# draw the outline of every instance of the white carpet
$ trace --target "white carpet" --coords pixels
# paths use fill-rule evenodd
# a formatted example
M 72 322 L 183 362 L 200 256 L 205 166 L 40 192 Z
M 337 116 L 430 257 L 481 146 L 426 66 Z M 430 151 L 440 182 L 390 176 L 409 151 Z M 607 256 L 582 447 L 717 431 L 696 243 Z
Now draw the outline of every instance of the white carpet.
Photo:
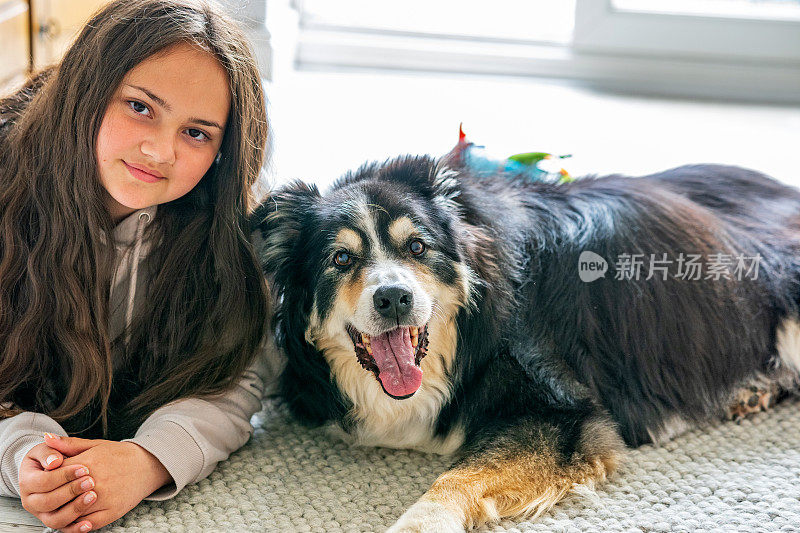
M 218 468 L 208 479 L 186 489 L 171 502 L 144 503 L 105 530 L 120 533 L 165 531 L 178 532 L 302 531 L 325 532 L 383 531 L 422 494 L 450 462 L 447 458 L 408 451 L 368 448 L 351 448 L 318 430 L 306 429 L 290 420 L 281 407 L 269 403 L 256 417 L 257 431 L 252 441 Z M 743 421 L 690 432 L 661 447 L 646 446 L 629 452 L 623 467 L 590 498 L 574 495 L 534 522 L 505 522 L 485 528 L 481 531 L 551 532 L 747 532 L 800 531 L 800 401 L 791 399 L 772 410 Z

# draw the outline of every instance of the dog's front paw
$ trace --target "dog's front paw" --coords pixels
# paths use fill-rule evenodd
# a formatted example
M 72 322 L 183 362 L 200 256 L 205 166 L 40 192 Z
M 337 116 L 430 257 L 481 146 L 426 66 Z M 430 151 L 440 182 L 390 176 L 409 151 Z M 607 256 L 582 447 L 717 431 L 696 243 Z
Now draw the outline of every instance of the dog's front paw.
M 462 518 L 438 503 L 430 501 L 419 501 L 409 508 L 392 527 L 386 533 L 461 533 L 465 531 Z

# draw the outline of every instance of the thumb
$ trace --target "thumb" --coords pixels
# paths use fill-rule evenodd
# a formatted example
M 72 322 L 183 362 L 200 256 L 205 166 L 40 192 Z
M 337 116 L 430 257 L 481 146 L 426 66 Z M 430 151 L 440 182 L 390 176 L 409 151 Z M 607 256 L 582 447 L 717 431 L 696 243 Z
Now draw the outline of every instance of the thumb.
M 45 443 L 43 443 L 33 447 L 26 456 L 26 459 L 30 459 L 41 465 L 42 469 L 47 470 L 52 470 L 61 466 L 64 459 L 63 455 L 57 450 L 50 447 Z
M 79 454 L 99 444 L 99 441 L 95 440 L 49 434 L 45 434 L 45 443 L 50 447 L 60 452 L 66 456 L 71 457 Z

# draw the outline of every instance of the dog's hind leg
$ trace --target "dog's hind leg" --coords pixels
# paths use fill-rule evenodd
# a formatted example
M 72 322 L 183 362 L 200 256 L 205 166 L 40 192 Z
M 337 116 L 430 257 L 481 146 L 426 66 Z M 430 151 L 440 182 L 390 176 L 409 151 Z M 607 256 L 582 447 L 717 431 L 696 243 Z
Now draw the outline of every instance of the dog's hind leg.
M 757 376 L 745 383 L 733 393 L 725 418 L 739 422 L 748 415 L 767 410 L 783 397 L 793 393 L 797 393 L 800 388 L 800 321 L 795 317 L 787 317 L 782 320 L 775 331 L 776 341 L 775 348 L 777 357 L 775 361 L 774 368 L 767 373 Z
M 548 510 L 568 493 L 580 485 L 592 487 L 596 482 L 604 480 L 618 463 L 624 445 L 613 424 L 606 417 L 598 415 L 578 420 L 565 413 L 562 420 L 551 416 L 546 420 L 528 420 L 503 428 L 469 446 L 464 457 L 436 480 L 431 488 L 389 529 L 389 533 L 434 532 L 460 532 L 484 523 L 510 517 L 535 517 Z
M 730 402 L 726 415 L 727 419 L 738 422 L 745 418 L 747 415 L 768 410 L 776 403 L 782 392 L 781 388 L 777 383 L 766 378 L 756 378 L 746 385 L 738 389 L 734 394 Z

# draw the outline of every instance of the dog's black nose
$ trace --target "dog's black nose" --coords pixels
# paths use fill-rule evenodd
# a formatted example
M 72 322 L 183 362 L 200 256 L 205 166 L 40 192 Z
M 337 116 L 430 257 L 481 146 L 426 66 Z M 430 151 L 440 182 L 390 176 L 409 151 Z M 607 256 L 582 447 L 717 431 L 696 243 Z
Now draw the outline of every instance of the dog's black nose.
M 381 315 L 385 317 L 399 320 L 406 316 L 411 311 L 413 304 L 413 296 L 411 291 L 406 285 L 391 285 L 381 287 L 374 292 L 373 300 L 375 308 Z

